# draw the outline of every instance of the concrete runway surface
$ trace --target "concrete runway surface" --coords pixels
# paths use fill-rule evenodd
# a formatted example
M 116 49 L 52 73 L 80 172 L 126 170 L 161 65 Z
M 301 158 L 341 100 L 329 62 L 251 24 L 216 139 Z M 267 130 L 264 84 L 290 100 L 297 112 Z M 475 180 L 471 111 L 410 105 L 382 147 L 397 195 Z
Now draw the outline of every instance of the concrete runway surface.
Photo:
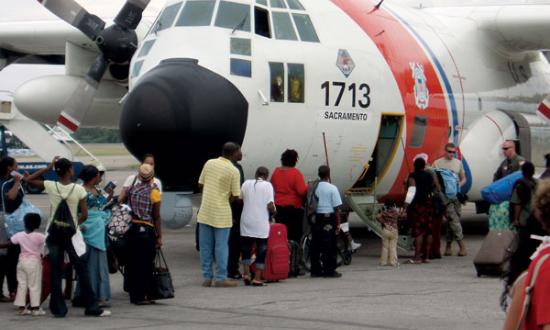
M 418 265 L 403 264 L 398 268 L 377 266 L 381 241 L 369 233 L 356 217 L 351 219 L 352 231 L 356 240 L 364 245 L 354 256 L 351 265 L 339 267 L 344 277 L 337 279 L 311 278 L 307 276 L 290 279 L 264 287 L 202 288 L 198 253 L 195 249 L 194 236 L 195 224 L 179 230 L 166 230 L 164 236 L 164 250 L 172 275 L 176 291 L 176 299 L 158 301 L 154 306 L 137 306 L 130 304 L 128 296 L 122 289 L 122 279 L 120 274 L 111 275 L 112 301 L 112 316 L 105 318 L 85 318 L 82 309 L 69 307 L 69 313 L 65 319 L 55 319 L 49 314 L 43 317 L 16 316 L 14 307 L 8 303 L 0 304 L 0 323 L 3 329 L 157 329 L 316 329 L 386 329 L 390 330 L 413 329 L 497 329 L 502 327 L 504 315 L 499 306 L 499 298 L 502 287 L 501 280 L 493 278 L 476 278 L 472 260 L 481 243 L 487 228 L 486 217 L 474 215 L 471 206 L 465 209 L 464 223 L 469 254 L 467 257 L 446 257 L 428 264 Z M 107 180 L 115 180 L 121 185 L 125 177 L 132 172 L 128 170 L 115 170 L 108 173 Z M 34 195 L 30 199 L 47 213 L 49 209 L 46 195 Z M 400 255 L 400 262 L 407 260 L 407 256 Z M 47 311 L 47 301 L 43 307 Z

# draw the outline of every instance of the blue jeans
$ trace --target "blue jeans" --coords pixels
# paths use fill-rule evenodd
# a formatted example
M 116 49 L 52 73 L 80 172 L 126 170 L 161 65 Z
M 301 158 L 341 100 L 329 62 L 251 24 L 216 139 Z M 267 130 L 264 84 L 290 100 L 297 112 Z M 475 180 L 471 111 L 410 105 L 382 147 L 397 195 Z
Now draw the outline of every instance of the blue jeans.
M 216 262 L 216 272 L 215 281 L 224 281 L 227 277 L 228 249 L 228 241 L 230 230 L 230 228 L 216 228 L 205 224 L 199 223 L 199 241 L 201 265 L 201 270 L 205 280 L 211 280 L 213 277 L 213 263 Z

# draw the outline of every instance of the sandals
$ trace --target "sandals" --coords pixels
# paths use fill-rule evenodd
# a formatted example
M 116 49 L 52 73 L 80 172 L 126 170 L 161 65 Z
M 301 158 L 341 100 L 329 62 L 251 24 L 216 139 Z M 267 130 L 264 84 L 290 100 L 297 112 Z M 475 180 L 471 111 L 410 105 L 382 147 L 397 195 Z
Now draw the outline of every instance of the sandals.
M 251 285 L 254 286 L 259 287 L 263 286 L 267 286 L 268 285 L 264 282 L 255 280 L 252 280 Z
M 420 259 L 410 259 L 405 262 L 407 264 L 422 264 L 423 261 Z
M 246 286 L 250 286 L 252 283 L 251 279 L 249 275 L 243 275 L 242 278 L 245 285 Z

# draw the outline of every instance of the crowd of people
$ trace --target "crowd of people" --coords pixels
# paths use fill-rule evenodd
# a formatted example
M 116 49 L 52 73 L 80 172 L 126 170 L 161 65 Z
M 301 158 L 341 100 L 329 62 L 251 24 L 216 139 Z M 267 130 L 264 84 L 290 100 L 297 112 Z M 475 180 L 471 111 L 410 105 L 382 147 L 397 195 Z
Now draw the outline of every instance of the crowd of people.
M 82 184 L 74 184 L 75 173 L 71 161 L 56 157 L 48 167 L 29 175 L 13 175 L 18 170 L 16 159 L 6 157 L 0 161 L 0 179 L 3 217 L 20 208 L 24 198 L 21 182 L 45 190 L 52 210 L 46 225 L 46 236 L 38 231 L 41 221 L 40 215 L 30 211 L 23 219 L 24 229 L 15 234 L 7 233 L 4 225 L 0 226 L 0 289 L 7 278 L 8 296 L 0 295 L 0 301 L 14 301 L 19 314 L 45 315 L 40 306 L 44 298 L 41 278 L 46 254 L 49 271 L 50 313 L 59 318 L 68 314 L 61 282 L 66 274 L 65 255 L 76 272 L 78 280 L 72 304 L 84 308 L 87 316 L 108 316 L 111 296 L 109 277 L 109 251 L 111 242 L 106 229 L 111 219 L 110 206 L 126 204 L 131 211 L 131 220 L 125 236 L 126 251 L 132 251 L 124 256 L 124 290 L 128 292 L 130 302 L 137 305 L 155 304 L 146 289 L 152 278 L 155 256 L 163 243 L 160 213 L 163 186 L 155 176 L 153 154 L 144 157 L 137 173 L 126 178 L 119 197 L 115 199 L 113 186 L 103 190 L 99 188 L 105 173 L 104 168 L 86 165 L 79 175 Z M 312 238 L 309 254 L 311 277 L 338 278 L 336 238 L 342 221 L 342 202 L 338 188 L 330 182 L 330 168 L 324 164 L 318 168 L 318 179 L 308 183 L 296 165 L 300 157 L 295 150 L 287 149 L 281 154 L 281 165 L 271 172 L 264 166 L 257 167 L 254 178 L 246 180 L 241 165 L 242 153 L 238 144 L 228 142 L 223 145 L 221 156 L 206 162 L 199 177 L 198 184 L 202 197 L 197 217 L 197 239 L 204 287 L 236 287 L 241 279 L 245 285 L 265 286 L 264 274 L 271 221 L 286 226 L 289 241 L 301 242 L 305 232 L 304 227 L 309 224 Z M 413 170 L 406 180 L 407 198 L 403 201 L 384 200 L 384 206 L 376 216 L 383 229 L 380 265 L 398 266 L 397 243 L 401 221 L 407 221 L 414 244 L 414 257 L 407 262 L 414 264 L 430 263 L 432 259 L 454 255 L 453 242 L 458 244 L 458 256 L 467 256 L 460 218 L 464 199 L 459 190 L 467 182 L 462 163 L 455 156 L 457 152 L 454 143 L 447 143 L 443 155 L 429 166 L 427 154 L 419 154 L 413 160 Z M 516 153 L 513 141 L 506 141 L 502 147 L 505 158 L 493 177 L 497 180 L 521 168 L 523 179 L 516 185 L 510 201 L 511 225 L 518 231 L 519 245 L 511 259 L 510 271 L 506 275 L 506 294 L 512 292 L 512 309 L 517 308 L 517 286 L 523 272 L 529 268 L 530 258 L 539 245 L 530 235 L 548 235 L 548 205 L 550 186 L 546 183 L 540 185 L 534 177 L 534 166 Z M 441 254 L 440 236 L 442 224 L 446 224 L 446 246 Z M 43 175 L 53 169 L 59 181 L 42 180 Z M 547 168 L 541 179 L 550 176 L 550 155 L 546 155 Z M 301 262 L 297 275 L 305 275 L 305 267 Z M 76 232 L 63 236 L 68 227 Z M 30 302 L 25 301 L 28 290 Z M 82 242 L 74 238 L 80 235 Z

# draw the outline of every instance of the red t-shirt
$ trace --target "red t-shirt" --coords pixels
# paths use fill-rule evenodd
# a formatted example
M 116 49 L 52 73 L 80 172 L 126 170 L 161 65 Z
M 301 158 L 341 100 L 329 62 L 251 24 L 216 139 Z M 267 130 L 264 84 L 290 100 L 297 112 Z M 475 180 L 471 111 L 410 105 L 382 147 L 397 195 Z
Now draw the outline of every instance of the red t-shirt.
M 540 330 L 545 325 L 550 324 L 550 258 L 544 262 L 539 271 L 531 296 L 531 304 L 524 323 L 523 329 L 532 330 Z M 542 256 L 550 254 L 550 247 L 544 248 L 530 264 L 526 282 L 526 286 L 530 283 L 534 268 L 537 262 Z
M 299 170 L 295 168 L 285 168 L 285 169 L 278 167 L 273 173 L 271 179 L 275 194 L 275 205 L 282 206 L 292 206 L 296 208 L 301 208 L 303 204 L 303 199 L 307 192 L 307 186 L 303 176 Z

